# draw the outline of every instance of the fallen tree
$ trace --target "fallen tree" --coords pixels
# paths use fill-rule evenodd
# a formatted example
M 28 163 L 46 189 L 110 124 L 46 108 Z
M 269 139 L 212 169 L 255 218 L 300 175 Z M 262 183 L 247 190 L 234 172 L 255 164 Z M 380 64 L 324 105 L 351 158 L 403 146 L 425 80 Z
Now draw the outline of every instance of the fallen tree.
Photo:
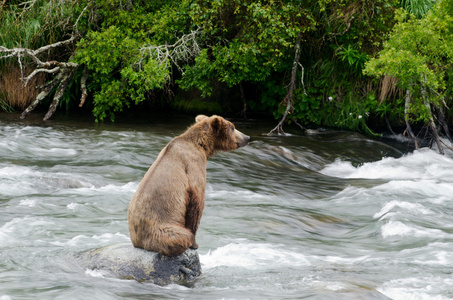
M 89 70 L 88 66 L 82 63 L 72 62 L 72 55 L 67 62 L 52 60 L 44 61 L 43 56 L 47 56 L 49 51 L 53 49 L 74 44 L 79 39 L 79 35 L 73 35 L 65 40 L 41 47 L 35 50 L 24 48 L 7 48 L 0 45 L 0 59 L 4 59 L 17 58 L 21 73 L 21 80 L 24 86 L 27 86 L 31 79 L 38 74 L 45 73 L 53 78 L 46 83 L 35 88 L 42 90 L 32 103 L 22 112 L 21 116 L 22 120 L 56 89 L 52 101 L 46 114 L 43 119 L 44 120 L 51 118 L 73 78 L 80 68 L 83 68 L 82 76 L 80 82 L 80 88 L 81 94 L 79 107 L 82 107 L 88 95 L 87 85 L 87 81 L 89 74 Z M 177 67 L 179 71 L 183 73 L 180 63 L 190 60 L 197 56 L 200 51 L 200 46 L 197 40 L 201 34 L 201 29 L 197 29 L 183 35 L 172 44 L 156 45 L 147 45 L 135 50 L 140 53 L 137 61 L 130 63 L 140 72 L 144 71 L 140 76 L 146 76 L 145 67 L 150 60 L 164 70 L 161 75 L 165 78 L 162 82 L 168 81 L 169 77 L 167 75 L 172 65 Z M 34 70 L 28 74 L 24 74 L 25 68 L 23 61 L 28 58 L 34 66 Z M 92 69 L 96 69 L 96 65 L 91 65 Z
M 22 75 L 20 79 L 25 87 L 27 86 L 31 79 L 39 73 L 46 73 L 54 78 L 43 85 L 35 87 L 42 90 L 35 99 L 21 114 L 22 119 L 33 110 L 57 87 L 48 111 L 43 120 L 48 120 L 54 113 L 68 85 L 73 78 L 76 71 L 82 65 L 72 62 L 64 62 L 53 60 L 44 61 L 41 57 L 45 55 L 53 49 L 69 45 L 74 43 L 78 39 L 76 34 L 65 40 L 41 47 L 35 50 L 24 48 L 14 48 L 10 49 L 0 45 L 0 59 L 17 58 Z M 87 94 L 86 81 L 89 73 L 84 72 L 82 78 L 80 87 L 82 94 L 80 105 L 83 105 Z M 25 68 L 23 62 L 26 58 L 30 58 L 36 68 L 28 75 L 23 74 Z

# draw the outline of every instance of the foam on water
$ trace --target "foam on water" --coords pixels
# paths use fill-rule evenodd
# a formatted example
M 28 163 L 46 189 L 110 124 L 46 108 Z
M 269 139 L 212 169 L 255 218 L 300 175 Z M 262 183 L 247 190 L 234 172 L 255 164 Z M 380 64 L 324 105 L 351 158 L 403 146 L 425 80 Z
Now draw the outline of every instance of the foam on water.
M 382 220 L 387 218 L 395 213 L 391 213 L 392 210 L 396 210 L 399 214 L 403 210 L 408 213 L 417 215 L 419 214 L 424 215 L 433 214 L 435 213 L 426 208 L 422 205 L 418 203 L 413 203 L 402 201 L 393 200 L 386 203 L 382 209 L 378 213 L 374 214 L 373 218 Z
M 239 241 L 238 243 L 231 243 L 211 251 L 204 255 L 199 255 L 204 269 L 210 269 L 222 266 L 231 267 L 238 267 L 251 269 L 262 268 L 268 268 L 272 266 L 309 266 L 310 264 L 305 255 L 285 249 L 282 245 L 265 244 L 257 243 L 251 243 L 243 241 Z
M 66 206 L 68 210 L 76 211 L 78 208 L 79 204 L 77 203 L 72 202 Z
M 269 198 L 269 196 L 247 190 L 239 190 L 235 191 L 227 190 L 214 190 L 213 186 L 207 183 L 206 190 L 205 194 L 211 198 L 226 198 L 224 197 L 231 198 L 253 199 L 260 199 Z
M 137 190 L 139 183 L 137 182 L 130 182 L 122 185 L 110 184 L 109 184 L 98 186 L 83 187 L 72 191 L 71 192 L 79 194 L 93 194 L 93 192 L 98 193 L 106 194 L 113 193 L 122 193 L 133 194 Z
M 390 221 L 381 227 L 381 233 L 384 238 L 396 236 L 403 236 L 426 237 L 435 237 L 440 238 L 445 237 L 445 233 L 443 231 L 436 229 L 422 228 L 418 228 L 414 226 L 410 226 L 403 223 L 399 221 Z
M 103 270 L 95 269 L 86 269 L 85 272 L 85 274 L 91 276 L 91 277 L 100 278 L 105 278 L 108 272 Z
M 78 155 L 78 151 L 75 149 L 55 148 L 53 148 L 32 147 L 28 150 L 34 153 L 38 156 L 51 156 L 57 158 L 61 157 L 62 158 L 66 158 L 72 156 Z
M 20 206 L 26 206 L 31 208 L 36 206 L 37 200 L 33 199 L 22 199 L 24 200 L 20 200 L 19 205 Z
M 441 155 L 432 150 L 423 149 L 399 158 L 387 157 L 382 158 L 380 161 L 365 163 L 357 167 L 353 166 L 351 162 L 345 161 L 338 159 L 324 168 L 320 172 L 325 175 L 343 178 L 357 178 L 380 179 L 422 179 L 443 178 L 444 180 L 453 181 L 453 161 L 450 157 Z
M 15 218 L 10 221 L 6 222 L 0 229 L 0 246 L 11 246 L 19 244 L 41 243 L 41 240 L 29 239 L 36 235 L 41 235 L 45 232 L 48 232 L 49 230 L 55 223 L 51 221 L 47 218 L 41 217 L 35 217 L 28 216 L 24 217 L 19 217 Z
M 448 278 L 430 277 L 409 277 L 405 278 L 400 278 L 386 282 L 376 290 L 394 300 L 446 300 L 451 298 L 440 295 L 437 293 L 444 291 L 451 291 L 451 286 L 453 286 L 453 279 Z
M 63 247 L 80 248 L 85 249 L 88 247 L 94 248 L 101 247 L 117 243 L 121 243 L 130 242 L 129 236 L 122 233 L 116 232 L 118 233 L 106 233 L 99 235 L 90 236 L 84 235 L 78 235 L 71 238 L 65 241 L 53 241 L 49 243 L 56 246 Z

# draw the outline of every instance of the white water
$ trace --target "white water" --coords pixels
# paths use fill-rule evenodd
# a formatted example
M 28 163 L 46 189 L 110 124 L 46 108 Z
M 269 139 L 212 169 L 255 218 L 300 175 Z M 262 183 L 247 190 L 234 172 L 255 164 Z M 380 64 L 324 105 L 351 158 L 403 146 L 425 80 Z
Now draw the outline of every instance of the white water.
M 266 137 L 261 135 L 267 128 L 256 129 L 255 123 L 238 123 L 236 127 L 252 136 L 253 141 L 249 146 L 238 151 L 217 155 L 209 162 L 205 210 L 197 237 L 203 275 L 190 286 L 174 285 L 163 287 L 131 281 L 106 278 L 102 271 L 85 269 L 79 266 L 76 258 L 78 253 L 108 245 L 129 242 L 126 217 L 127 205 L 143 175 L 162 147 L 192 121 L 187 119 L 184 124 L 114 125 L 99 127 L 71 122 L 57 122 L 44 126 L 7 121 L 0 123 L 0 300 L 21 299 L 302 299 L 453 299 L 452 265 L 453 259 L 453 155 L 442 156 L 428 149 L 401 155 L 407 145 L 371 140 L 353 133 L 327 132 L 308 136 Z

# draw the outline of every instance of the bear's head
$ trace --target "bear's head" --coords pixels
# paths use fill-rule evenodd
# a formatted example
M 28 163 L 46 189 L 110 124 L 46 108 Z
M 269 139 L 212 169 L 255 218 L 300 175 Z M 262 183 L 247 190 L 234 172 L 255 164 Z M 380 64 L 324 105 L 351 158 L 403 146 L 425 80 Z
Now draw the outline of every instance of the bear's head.
M 200 125 L 209 132 L 209 137 L 212 147 L 213 152 L 224 151 L 231 151 L 248 144 L 250 137 L 242 133 L 235 128 L 234 124 L 230 122 L 219 116 L 214 115 L 210 117 L 203 115 L 198 115 L 196 118 L 196 123 Z

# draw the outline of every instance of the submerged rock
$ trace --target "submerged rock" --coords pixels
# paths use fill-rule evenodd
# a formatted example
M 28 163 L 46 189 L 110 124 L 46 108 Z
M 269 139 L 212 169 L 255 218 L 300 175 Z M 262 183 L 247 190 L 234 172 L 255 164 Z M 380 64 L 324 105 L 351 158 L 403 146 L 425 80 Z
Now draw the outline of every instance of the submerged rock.
M 170 257 L 154 252 L 136 248 L 131 244 L 117 244 L 86 252 L 81 255 L 83 262 L 88 269 L 104 271 L 106 276 L 116 277 L 122 279 L 134 279 L 141 282 L 150 282 L 160 285 L 165 285 L 174 283 L 178 284 L 182 284 L 192 280 L 201 274 L 201 268 L 198 254 L 196 250 L 190 249 L 175 257 Z

